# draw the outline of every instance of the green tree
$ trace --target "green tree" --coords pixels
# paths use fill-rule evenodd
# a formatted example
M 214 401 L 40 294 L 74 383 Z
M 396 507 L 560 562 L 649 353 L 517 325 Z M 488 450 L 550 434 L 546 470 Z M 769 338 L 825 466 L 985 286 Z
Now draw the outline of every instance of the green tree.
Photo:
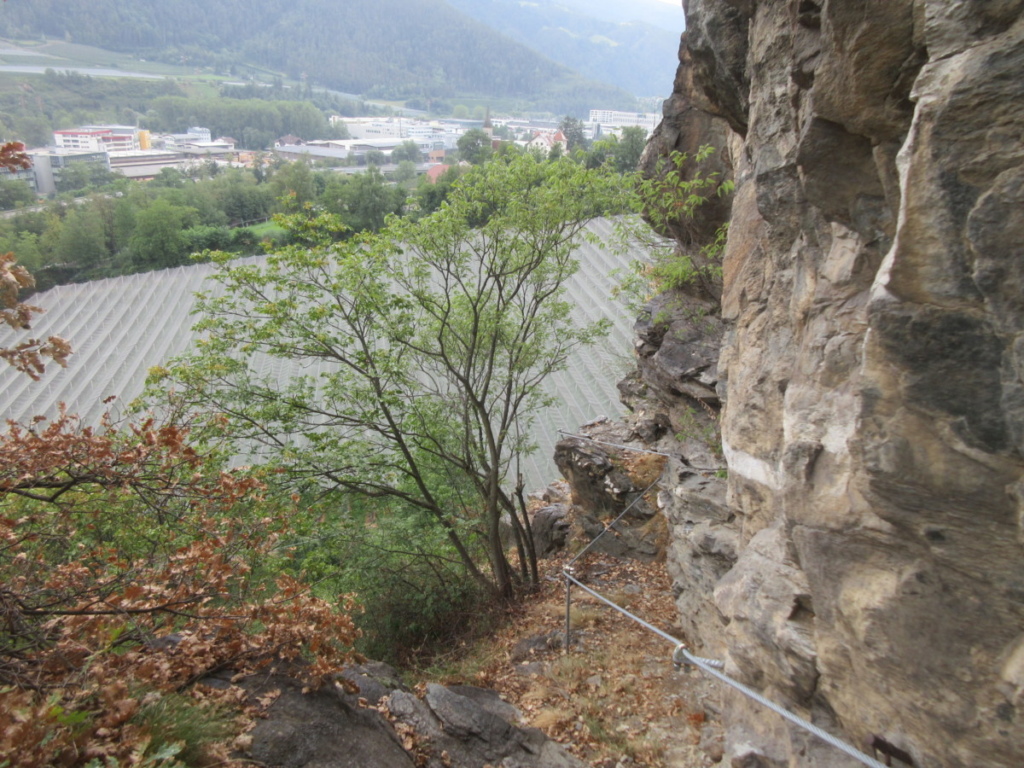
M 462 168 L 456 165 L 447 168 L 432 184 L 426 176 L 421 177 L 416 193 L 415 200 L 419 210 L 423 215 L 432 213 L 438 209 L 447 197 L 453 186 L 463 173 Z
M 103 163 L 93 162 L 76 161 L 70 163 L 60 171 L 59 177 L 55 179 L 55 187 L 58 192 L 73 192 L 92 187 L 99 187 L 107 185 L 123 177 L 108 170 Z
M 20 262 L 27 268 L 31 270 L 37 269 L 42 263 L 42 254 L 38 243 L 40 237 L 33 232 L 27 231 L 22 231 L 17 236 L 13 250 L 18 254 Z
M 39 240 L 39 245 L 44 265 L 59 263 L 61 259 L 60 244 L 63 235 L 64 221 L 55 208 L 51 207 L 46 211 L 43 228 Z
M 572 321 L 564 283 L 578 268 L 574 255 L 589 219 L 618 206 L 623 190 L 620 179 L 567 162 L 541 163 L 524 156 L 474 169 L 451 193 L 445 206 L 424 220 L 393 219 L 381 235 L 337 242 L 338 217 L 289 217 L 297 243 L 274 254 L 265 266 L 233 264 L 221 256 L 223 295 L 201 300 L 203 341 L 196 353 L 173 364 L 169 374 L 183 406 L 207 409 L 216 434 L 228 433 L 250 454 L 267 451 L 287 482 L 315 484 L 377 500 L 399 513 L 424 517 L 448 538 L 468 576 L 506 598 L 538 579 L 521 482 L 516 482 L 519 458 L 530 449 L 531 421 L 548 398 L 540 388 L 550 373 L 563 367 L 572 349 L 595 340 L 606 330 L 602 323 L 582 327 Z M 306 360 L 317 372 L 285 382 L 258 373 L 257 359 Z M 513 570 L 498 530 L 503 514 L 512 522 L 520 557 L 520 571 Z M 491 573 L 477 558 L 481 546 Z M 154 381 L 165 392 L 169 382 Z
M 400 183 L 405 183 L 413 181 L 416 177 L 417 170 L 414 162 L 407 160 L 403 160 L 398 163 L 398 167 L 395 173 L 395 180 Z
M 584 162 L 588 168 L 597 168 L 607 163 L 613 162 L 618 148 L 618 138 L 614 133 L 593 142 L 586 156 Z
M 473 128 L 463 134 L 457 141 L 457 146 L 460 158 L 474 165 L 479 165 L 491 158 L 492 150 L 491 138 L 481 128 Z
M 80 268 L 92 268 L 101 264 L 109 255 L 102 220 L 92 210 L 84 206 L 73 206 L 73 210 L 66 217 L 59 242 L 59 249 L 62 262 L 69 262 Z
M 388 216 L 400 212 L 405 200 L 405 193 L 402 188 L 388 183 L 378 168 L 371 166 L 367 171 L 344 181 L 332 180 L 321 199 L 327 208 L 341 215 L 342 220 L 347 227 L 355 232 L 368 231 L 378 231 L 382 229 Z
M 393 163 L 399 163 L 403 161 L 410 161 L 414 163 L 418 163 L 422 161 L 422 155 L 418 147 L 414 141 L 408 140 L 396 147 L 392 152 L 391 158 Z
M 182 172 L 175 168 L 165 167 L 150 181 L 150 185 L 172 188 L 179 188 L 184 186 L 186 178 Z
M 583 123 L 580 119 L 567 115 L 560 122 L 559 128 L 566 138 L 567 142 L 567 149 L 570 154 L 574 152 L 577 148 L 586 149 L 587 145 Z
M 274 191 L 275 197 L 289 199 L 289 205 L 300 206 L 314 199 L 316 190 L 312 172 L 307 163 L 300 159 L 281 168 L 276 171 L 271 182 L 271 187 Z
M 134 230 L 129 241 L 134 263 L 149 269 L 159 269 L 182 265 L 188 262 L 188 245 L 182 232 L 197 222 L 199 214 L 195 209 L 176 205 L 163 198 L 159 198 L 146 208 L 136 213 Z
M 640 126 L 625 127 L 615 148 L 615 164 L 620 173 L 629 173 L 636 170 L 647 143 L 647 131 Z
M 36 202 L 36 197 L 28 183 L 22 180 L 14 179 L 0 179 L 0 209 L 5 210 L 9 210 L 16 207 L 20 204 L 30 204 Z

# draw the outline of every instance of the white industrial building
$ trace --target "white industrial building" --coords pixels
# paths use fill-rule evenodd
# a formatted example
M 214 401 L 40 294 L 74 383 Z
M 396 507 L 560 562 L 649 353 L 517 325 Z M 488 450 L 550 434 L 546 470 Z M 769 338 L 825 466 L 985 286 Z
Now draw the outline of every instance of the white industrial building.
M 140 130 L 133 126 L 105 125 L 91 125 L 78 128 L 54 131 L 53 136 L 56 148 L 71 151 L 103 152 L 140 150 Z
M 644 127 L 648 134 L 654 131 L 661 119 L 661 115 L 653 113 L 643 113 L 608 110 L 590 110 L 588 123 L 602 126 L 601 129 L 621 129 L 627 127 Z

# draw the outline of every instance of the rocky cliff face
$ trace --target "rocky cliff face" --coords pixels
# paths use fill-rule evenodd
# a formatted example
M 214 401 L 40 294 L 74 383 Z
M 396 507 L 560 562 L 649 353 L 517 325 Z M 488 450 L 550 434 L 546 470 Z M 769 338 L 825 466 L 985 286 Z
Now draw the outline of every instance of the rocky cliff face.
M 718 369 L 700 368 L 705 387 L 715 373 L 721 402 L 722 450 L 730 468 L 725 495 L 677 476 L 662 495 L 675 538 L 669 555 L 684 621 L 700 648 L 727 659 L 727 671 L 857 745 L 914 765 L 981 768 L 1024 764 L 1024 223 L 1024 3 L 1020 0 L 687 0 L 687 27 L 675 92 L 646 158 L 711 142 L 723 147 L 737 183 L 730 216 L 721 311 L 726 325 Z M 735 694 L 727 703 L 729 758 L 734 766 L 844 766 L 845 757 Z M 633 388 L 649 386 L 669 400 L 688 391 L 651 373 Z M 674 375 L 682 381 L 695 373 L 678 364 Z M 702 232 L 683 226 L 681 243 Z

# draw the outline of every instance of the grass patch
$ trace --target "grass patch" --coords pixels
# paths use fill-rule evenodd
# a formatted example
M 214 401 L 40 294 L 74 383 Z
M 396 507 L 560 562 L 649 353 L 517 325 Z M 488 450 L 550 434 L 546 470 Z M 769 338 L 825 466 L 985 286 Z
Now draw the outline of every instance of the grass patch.
M 276 238 L 286 234 L 286 230 L 274 221 L 267 221 L 262 223 L 250 226 L 244 228 L 260 239 L 267 237 Z
M 661 476 L 667 460 L 663 455 L 638 452 L 626 452 L 621 461 L 623 467 L 634 484 L 642 489 L 649 486 Z
M 175 759 L 188 766 L 206 766 L 209 761 L 208 749 L 214 744 L 227 738 L 235 731 L 232 717 L 217 707 L 199 704 L 188 697 L 178 693 L 151 693 L 143 698 L 138 712 L 133 716 L 132 721 L 150 731 L 151 740 L 147 749 L 151 752 L 159 752 L 171 746 L 180 746 Z
M 586 606 L 577 604 L 571 606 L 569 614 L 571 629 L 589 628 L 594 626 L 602 619 L 602 613 L 601 609 L 595 606 Z

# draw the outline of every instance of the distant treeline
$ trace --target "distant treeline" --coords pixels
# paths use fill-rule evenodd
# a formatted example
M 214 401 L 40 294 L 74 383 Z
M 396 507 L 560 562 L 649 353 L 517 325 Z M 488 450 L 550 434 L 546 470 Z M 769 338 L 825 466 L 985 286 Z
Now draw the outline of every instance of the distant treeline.
M 214 136 L 231 136 L 240 148 L 267 149 L 282 135 L 292 134 L 304 139 L 343 137 L 343 133 L 331 128 L 327 114 L 365 114 L 371 111 L 365 104 L 349 101 L 322 91 L 285 88 L 279 83 L 269 87 L 225 87 L 220 96 L 193 95 L 173 81 L 134 80 L 127 78 L 99 78 L 68 72 L 48 71 L 43 77 L 0 78 L 0 139 L 21 141 L 32 147 L 53 144 L 52 131 L 86 124 L 111 123 L 134 125 L 160 132 L 183 132 L 188 126 L 199 125 L 210 128 Z
M 329 171 L 316 171 L 305 163 L 273 161 L 263 168 L 222 170 L 212 163 L 205 163 L 188 176 L 168 168 L 150 183 L 133 182 L 87 165 L 73 166 L 64 186 L 95 182 L 91 192 L 77 200 L 67 196 L 0 221 L 0 253 L 11 251 L 36 277 L 39 290 L 56 285 L 189 264 L 193 253 L 212 249 L 250 254 L 262 252 L 268 244 L 279 245 L 284 232 L 270 223 L 252 227 L 266 221 L 275 213 L 299 209 L 307 204 L 340 215 L 352 233 L 381 228 L 388 214 L 401 213 L 412 198 L 411 210 L 429 212 L 439 206 L 458 172 L 453 172 L 436 184 L 415 184 L 412 160 L 403 164 L 403 183 L 390 182 L 376 167 L 351 176 Z M 21 182 L 4 182 L 2 186 L 25 185 Z
M 464 169 L 454 164 L 432 184 L 425 176 L 416 177 L 416 164 L 423 159 L 415 143 L 408 141 L 391 153 L 395 168 L 387 178 L 376 165 L 384 162 L 383 153 L 377 153 L 367 171 L 350 175 L 300 161 L 288 162 L 278 158 L 258 158 L 251 169 L 224 169 L 210 160 L 184 172 L 166 167 L 152 182 L 133 182 L 94 164 L 74 163 L 64 170 L 58 183 L 59 199 L 0 221 L 0 253 L 11 251 L 36 277 L 38 288 L 190 264 L 193 253 L 216 250 L 248 254 L 261 253 L 267 245 L 280 245 L 285 232 L 267 221 L 273 214 L 291 212 L 310 207 L 339 215 L 349 234 L 381 230 L 390 214 L 421 217 L 439 209 Z M 606 167 L 625 175 L 635 169 L 645 144 L 645 132 L 639 128 L 626 129 L 621 140 L 612 135 L 587 146 L 578 120 L 566 116 L 561 127 L 571 137 L 569 157 L 588 168 Z M 460 138 L 458 155 L 471 164 L 484 164 L 498 157 L 525 152 L 511 143 L 495 152 L 482 129 L 473 129 Z M 24 181 L 0 181 L 0 207 L 32 203 Z M 560 145 L 547 156 L 552 162 L 562 157 Z M 543 152 L 531 150 L 542 160 Z
M 170 96 L 154 99 L 144 122 L 150 129 L 161 132 L 178 132 L 191 125 L 209 127 L 213 136 L 229 136 L 235 139 L 237 146 L 249 149 L 265 149 L 273 146 L 275 140 L 287 134 L 292 134 L 306 140 L 321 138 L 334 138 L 342 136 L 329 123 L 323 113 L 309 102 L 269 101 L 253 99 L 240 100 L 223 98 L 194 99 Z
M 162 97 L 185 96 L 184 90 L 170 80 L 140 80 L 124 78 L 96 78 L 77 74 L 51 71 L 43 76 L 0 76 L 0 139 L 21 141 L 32 147 L 52 144 L 52 131 L 77 125 L 104 122 L 136 125 L 145 115 L 154 99 Z
M 623 90 L 588 80 L 450 7 L 444 0 L 348 0 L 344 4 L 326 0 L 177 0 L 171 4 L 162 0 L 35 0 L 5 4 L 0 15 L 0 36 L 38 38 L 40 34 L 162 60 L 232 72 L 249 65 L 266 68 L 344 92 L 389 99 L 449 99 L 464 93 L 520 101 L 529 108 L 581 115 L 595 104 L 624 109 L 634 108 L 635 100 Z

